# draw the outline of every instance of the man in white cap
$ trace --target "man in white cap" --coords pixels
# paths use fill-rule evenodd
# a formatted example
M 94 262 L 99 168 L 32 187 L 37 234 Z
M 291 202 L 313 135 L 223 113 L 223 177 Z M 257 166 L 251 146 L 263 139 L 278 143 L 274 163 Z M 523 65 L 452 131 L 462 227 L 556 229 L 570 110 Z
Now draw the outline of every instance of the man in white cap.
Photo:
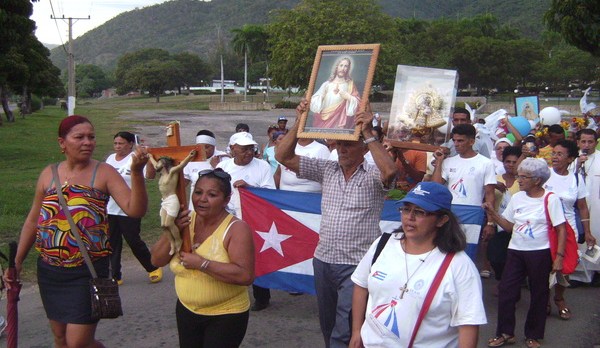
M 216 168 L 221 168 L 231 176 L 231 182 L 233 187 L 232 196 L 228 205 L 227 209 L 235 214 L 237 218 L 242 218 L 241 213 L 240 198 L 238 188 L 243 187 L 254 187 L 275 189 L 276 187 L 271 171 L 271 167 L 267 162 L 254 157 L 254 149 L 257 144 L 250 133 L 244 132 L 239 132 L 232 135 L 229 142 L 232 158 L 218 164 Z M 269 304 L 270 298 L 270 293 L 269 289 L 264 288 L 253 285 L 253 294 L 255 301 L 251 309 L 254 311 L 259 311 L 266 308 Z
M 208 169 L 212 169 L 222 160 L 229 157 L 225 152 L 216 150 L 216 141 L 214 133 L 209 130 L 201 130 L 197 133 L 196 140 L 196 144 L 203 147 L 205 152 L 206 160 L 202 161 L 188 163 L 183 171 L 186 186 L 190 184 L 189 205 L 189 209 L 193 210 L 191 198 L 194 188 L 193 186 L 198 177 L 198 172 Z

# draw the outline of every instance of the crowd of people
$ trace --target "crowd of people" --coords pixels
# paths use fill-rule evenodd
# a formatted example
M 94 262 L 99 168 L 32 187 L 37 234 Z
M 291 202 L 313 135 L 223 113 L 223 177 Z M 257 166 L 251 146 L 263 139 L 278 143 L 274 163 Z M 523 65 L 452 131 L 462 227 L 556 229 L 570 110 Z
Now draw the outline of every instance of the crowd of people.
M 583 253 L 600 238 L 600 219 L 589 212 L 599 209 L 600 161 L 595 161 L 599 134 L 592 128 L 579 129 L 569 141 L 562 125 L 550 125 L 545 132 L 498 138 L 493 143 L 481 136 L 468 110 L 455 107 L 449 139 L 432 152 L 395 147 L 386 141 L 386 123 L 368 111 L 359 111 L 350 118 L 360 132 L 359 141 L 297 138 L 300 118 L 312 106 L 303 98 L 296 110 L 296 120 L 289 130 L 286 116 L 267 128 L 267 143 L 258 145 L 247 124 L 238 124 L 223 152 L 218 150 L 214 131 L 203 129 L 197 132 L 195 142 L 205 157 L 194 162 L 195 150 L 181 163 L 153 157 L 145 146 L 137 146 L 135 135 L 124 130 L 113 136 L 114 152 L 103 162 L 92 159 L 97 139 L 91 122 L 83 116 L 68 116 L 59 124 L 58 143 L 66 159 L 43 169 L 38 180 L 33 203 L 22 229 L 16 259 L 17 275 L 32 245 L 39 251 L 37 270 L 41 297 L 57 347 L 103 347 L 94 335 L 98 321 L 91 318 L 88 282 L 90 276 L 57 198 L 64 194 L 99 275 L 123 282 L 121 268 L 122 238 L 126 240 L 153 284 L 162 280 L 162 267 L 168 265 L 175 276 L 176 303 L 175 311 L 180 347 L 238 347 L 243 340 L 251 313 L 270 307 L 270 289 L 255 285 L 253 231 L 242 217 L 239 188 L 253 187 L 318 193 L 322 194 L 319 238 L 312 261 L 320 327 L 325 347 L 476 347 L 479 327 L 488 322 L 482 301 L 482 279 L 494 276 L 497 281 L 498 310 L 496 336 L 487 340 L 490 348 L 515 343 L 515 304 L 521 297 L 521 283 L 527 282 L 531 297 L 523 335 L 527 347 L 540 347 L 544 337 L 545 323 L 554 303 L 562 320 L 569 320 L 574 314 L 567 304 L 565 284 L 555 284 L 552 299 L 549 278 L 563 270 L 566 233 L 575 233 Z M 161 224 L 165 232 L 150 249 L 141 237 L 140 222 L 148 203 L 144 180 L 158 176 L 162 195 Z M 479 236 L 479 254 L 474 261 L 465 252 L 468 239 L 451 209 L 453 204 L 482 207 L 486 212 Z M 398 204 L 401 226 L 390 234 L 382 233 L 379 224 L 385 199 L 394 199 L 400 191 Z M 600 285 L 600 266 L 583 260 L 567 280 L 572 285 Z M 188 206 L 180 207 L 174 192 L 181 171 L 189 189 Z M 176 238 L 185 227 L 190 229 L 191 250 L 182 250 Z M 559 238 L 556 253 L 551 251 L 547 224 L 554 226 Z M 253 302 L 249 300 L 248 286 L 252 285 Z M 58 167 L 58 178 L 52 174 L 52 167 Z

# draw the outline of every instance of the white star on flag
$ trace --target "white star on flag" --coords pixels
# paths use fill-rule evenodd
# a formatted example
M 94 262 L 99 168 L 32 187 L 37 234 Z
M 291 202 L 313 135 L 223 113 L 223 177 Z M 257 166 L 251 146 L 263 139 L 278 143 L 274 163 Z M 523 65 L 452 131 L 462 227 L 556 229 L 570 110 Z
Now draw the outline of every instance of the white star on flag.
M 279 234 L 277 229 L 275 223 L 273 222 L 270 228 L 269 232 L 262 232 L 256 231 L 262 239 L 263 237 L 264 243 L 260 251 L 260 253 L 270 248 L 272 248 L 276 251 L 282 256 L 284 256 L 282 248 L 281 243 L 291 237 L 292 235 Z

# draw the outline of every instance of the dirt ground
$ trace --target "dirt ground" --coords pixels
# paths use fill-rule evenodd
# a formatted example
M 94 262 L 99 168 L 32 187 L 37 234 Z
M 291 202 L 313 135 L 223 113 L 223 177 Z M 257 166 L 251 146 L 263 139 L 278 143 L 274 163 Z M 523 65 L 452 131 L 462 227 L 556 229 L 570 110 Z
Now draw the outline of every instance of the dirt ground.
M 124 284 L 120 288 L 125 315 L 117 319 L 101 321 L 98 327 L 97 336 L 107 347 L 174 347 L 178 346 L 175 316 L 175 295 L 173 283 L 173 275 L 168 268 L 164 269 L 165 279 L 159 284 L 150 284 L 146 273 L 134 258 L 130 256 L 123 261 Z M 310 295 L 292 296 L 282 291 L 272 291 L 271 307 L 261 312 L 251 312 L 248 330 L 242 347 L 324 347 L 318 323 L 316 298 Z M 294 120 L 294 110 L 274 110 L 265 112 L 242 112 L 235 114 L 230 112 L 138 111 L 122 115 L 123 119 L 143 121 L 156 121 L 161 125 L 141 127 L 137 130 L 149 146 L 165 146 L 165 126 L 169 121 L 180 120 L 183 146 L 193 144 L 196 132 L 201 129 L 209 129 L 215 132 L 219 149 L 223 151 L 238 122 L 248 123 L 259 144 L 266 142 L 266 131 L 269 124 L 275 123 L 279 115 L 288 116 L 290 127 Z M 553 315 L 547 319 L 544 347 L 600 348 L 600 290 L 596 288 L 579 288 L 567 291 L 566 297 L 574 316 L 570 321 L 560 321 L 553 307 Z M 19 305 L 19 347 L 29 347 L 33 348 L 52 347 L 52 337 L 39 296 L 36 284 L 25 284 Z M 484 299 L 489 324 L 480 327 L 479 347 L 486 347 L 487 338 L 494 336 L 497 310 L 497 298 L 492 294 L 496 281 L 492 279 L 483 279 Z M 516 333 L 519 346 L 523 344 L 523 326 L 529 299 L 527 290 L 523 289 L 522 299 L 517 305 L 517 326 Z M 4 314 L 4 300 L 0 305 L 0 313 Z M 0 338 L 1 345 L 6 338 Z

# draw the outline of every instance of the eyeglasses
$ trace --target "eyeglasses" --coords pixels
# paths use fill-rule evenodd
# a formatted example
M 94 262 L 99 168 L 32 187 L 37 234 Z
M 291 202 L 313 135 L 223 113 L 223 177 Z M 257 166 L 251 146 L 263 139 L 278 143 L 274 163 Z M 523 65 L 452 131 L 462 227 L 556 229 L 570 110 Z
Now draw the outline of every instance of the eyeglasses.
M 522 179 L 526 179 L 528 180 L 536 178 L 532 176 L 516 175 L 515 176 L 515 177 L 517 180 Z
M 434 213 L 425 211 L 425 210 L 418 208 L 403 207 L 399 209 L 399 212 L 403 215 L 410 216 L 411 214 L 415 216 L 417 218 L 423 218 L 432 215 L 436 214 Z
M 231 176 L 221 168 L 216 168 L 218 169 L 208 169 L 198 172 L 198 178 L 208 175 L 213 175 L 217 177 L 218 178 L 223 179 L 229 181 L 231 180 Z

